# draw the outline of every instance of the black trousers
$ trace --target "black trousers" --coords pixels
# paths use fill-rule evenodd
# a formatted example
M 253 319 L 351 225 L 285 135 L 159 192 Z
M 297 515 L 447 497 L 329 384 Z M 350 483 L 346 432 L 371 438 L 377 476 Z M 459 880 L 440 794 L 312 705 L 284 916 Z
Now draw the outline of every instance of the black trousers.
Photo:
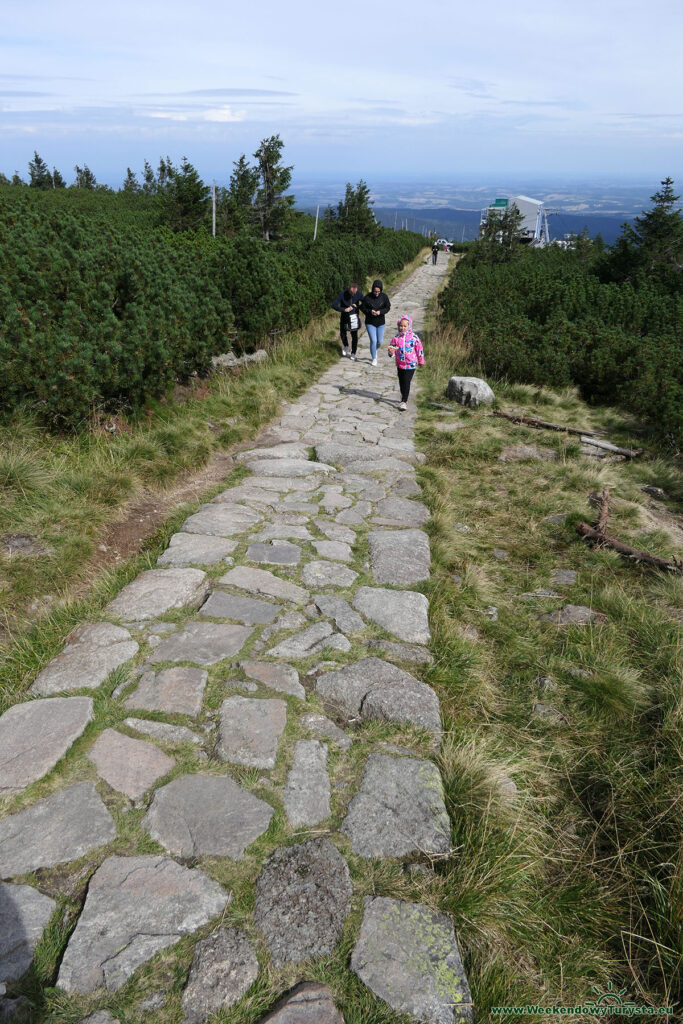
M 351 334 L 352 353 L 356 355 L 357 350 L 359 329 L 353 330 L 349 330 L 348 325 L 340 325 L 340 336 L 343 347 L 346 349 L 348 345 L 348 339 L 347 334 Z
M 410 391 L 411 383 L 415 372 L 415 368 L 409 369 L 405 369 L 397 368 L 398 378 L 402 401 L 407 403 Z

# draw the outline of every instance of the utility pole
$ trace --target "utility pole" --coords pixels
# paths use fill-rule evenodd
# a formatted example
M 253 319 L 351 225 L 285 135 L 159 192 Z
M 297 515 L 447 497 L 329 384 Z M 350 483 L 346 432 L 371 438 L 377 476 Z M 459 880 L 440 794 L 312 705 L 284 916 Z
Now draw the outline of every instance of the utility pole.
M 315 241 L 317 236 L 318 225 L 319 213 L 319 203 L 316 210 L 315 226 L 314 229 L 313 241 Z
M 397 224 L 397 218 L 398 212 L 396 209 L 395 213 L 394 228 L 394 230 L 396 230 Z
M 215 239 L 216 233 L 216 184 L 214 178 L 212 185 L 212 235 Z

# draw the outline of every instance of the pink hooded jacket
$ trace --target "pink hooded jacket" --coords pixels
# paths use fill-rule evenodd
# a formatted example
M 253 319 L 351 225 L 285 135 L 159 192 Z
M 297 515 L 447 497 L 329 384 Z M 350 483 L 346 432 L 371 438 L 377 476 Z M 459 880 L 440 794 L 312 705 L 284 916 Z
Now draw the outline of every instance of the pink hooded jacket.
M 407 314 L 401 314 L 397 322 L 397 327 L 401 320 L 406 320 L 410 323 L 408 330 L 403 336 L 399 333 L 391 339 L 390 345 L 396 347 L 395 358 L 396 364 L 399 369 L 415 369 L 418 365 L 422 366 L 425 362 L 423 347 L 419 336 L 412 331 L 412 318 Z

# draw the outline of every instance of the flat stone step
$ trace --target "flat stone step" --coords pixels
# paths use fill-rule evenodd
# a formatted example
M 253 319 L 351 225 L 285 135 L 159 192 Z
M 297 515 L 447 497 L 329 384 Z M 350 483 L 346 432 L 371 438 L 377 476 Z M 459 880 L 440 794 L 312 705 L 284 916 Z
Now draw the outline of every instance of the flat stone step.
M 88 697 L 53 697 L 21 703 L 10 708 L 0 717 L 0 796 L 6 796 L 20 791 L 49 772 L 84 731 L 87 725 L 93 718 L 93 700 Z
M 240 667 L 249 678 L 257 680 L 267 687 L 305 700 L 306 692 L 299 680 L 299 674 L 293 666 L 287 664 L 250 660 L 240 661 Z
M 189 667 L 168 668 L 156 673 L 149 671 L 140 676 L 137 688 L 126 700 L 124 706 L 128 709 L 135 709 L 197 716 L 201 711 L 204 691 L 209 677 L 205 670 Z
M 140 649 L 127 630 L 109 623 L 98 623 L 82 625 L 69 636 L 67 646 L 40 673 L 30 688 L 28 693 L 49 696 L 61 692 L 77 690 L 82 688 L 93 689 L 101 685 L 113 671 L 134 657 Z
M 130 717 L 123 720 L 122 724 L 138 732 L 169 744 L 176 745 L 183 743 L 189 743 L 193 745 L 200 745 L 203 741 L 203 737 L 184 726 L 169 723 Z
M 250 462 L 249 467 L 254 474 L 259 477 L 270 477 L 283 476 L 298 477 L 323 476 L 334 471 L 334 467 L 321 462 L 317 462 L 298 459 L 262 459 Z
M 171 770 L 177 762 L 157 747 L 143 741 L 134 739 L 110 728 L 101 733 L 88 753 L 88 757 L 95 766 L 98 773 L 113 789 L 123 793 L 132 800 L 137 800 L 160 778 Z
M 306 981 L 296 986 L 278 1002 L 270 1013 L 260 1019 L 259 1024 L 345 1024 L 344 1019 L 334 1004 L 334 994 L 326 985 Z
M 140 966 L 161 950 L 175 944 L 183 935 L 191 934 L 225 909 L 230 895 L 199 870 L 186 868 L 167 857 L 153 855 L 129 857 L 116 856 L 106 859 L 90 879 L 85 903 L 78 922 L 66 948 L 57 979 L 57 986 L 68 993 L 89 993 L 103 987 L 109 991 L 119 990 Z
M 194 774 L 181 776 L 155 791 L 149 810 L 142 822 L 142 827 L 172 855 L 185 859 L 207 856 L 228 857 L 236 861 L 241 859 L 246 848 L 266 831 L 274 812 L 272 807 L 242 788 L 231 777 Z
M 221 706 L 220 715 L 218 754 L 226 761 L 251 767 L 271 769 L 275 764 L 279 739 L 286 725 L 286 703 L 279 699 L 262 699 L 233 696 L 226 699 Z
M 293 827 L 304 825 L 313 826 L 330 816 L 330 781 L 326 766 L 328 750 L 326 745 L 316 740 L 300 740 L 295 743 L 293 762 L 283 792 L 283 802 L 288 820 Z
M 194 533 L 180 532 L 171 536 L 168 548 L 157 560 L 157 566 L 163 566 L 182 567 L 194 565 L 212 565 L 226 560 L 238 545 L 236 540 Z
M 334 595 L 316 594 L 314 598 L 315 603 L 321 614 L 334 620 L 338 629 L 345 633 L 359 632 L 365 628 L 364 620 L 350 607 L 347 601 Z
M 428 644 L 431 637 L 428 621 L 428 601 L 424 595 L 409 591 L 398 591 L 380 588 L 361 587 L 356 591 L 352 606 L 366 618 L 376 623 L 401 640 L 411 643 Z
M 244 933 L 234 928 L 222 927 L 196 944 L 187 984 L 182 996 L 183 1024 L 201 1024 L 221 1009 L 226 1010 L 236 1003 L 247 991 L 258 975 L 259 965 L 255 950 Z
M 316 691 L 326 704 L 349 720 L 358 718 L 382 720 L 413 724 L 428 731 L 438 743 L 441 737 L 440 706 L 435 692 L 427 685 L 396 666 L 377 658 L 366 658 L 319 676 L 316 682 Z
M 90 850 L 113 840 L 117 833 L 113 819 L 96 791 L 93 782 L 81 782 L 69 786 L 17 813 L 0 819 L 0 878 L 28 874 L 39 868 L 50 867 L 80 858 Z
M 253 632 L 252 628 L 240 625 L 214 623 L 198 621 L 189 623 L 180 631 L 166 638 L 157 646 L 148 659 L 150 663 L 190 661 L 200 665 L 212 665 L 239 652 Z
M 357 578 L 357 573 L 338 563 L 321 560 L 314 560 L 304 565 L 302 572 L 303 581 L 307 587 L 316 588 L 334 587 L 343 588 L 349 587 Z
M 305 630 L 282 641 L 267 652 L 270 657 L 281 657 L 297 659 L 304 658 L 329 648 L 344 651 L 350 650 L 350 642 L 340 634 L 336 634 L 329 623 L 316 623 Z
M 472 998 L 455 937 L 454 928 L 449 918 L 424 905 L 380 897 L 367 897 L 364 902 L 364 914 L 359 935 L 351 959 L 351 968 L 371 991 L 399 1013 L 405 1013 L 427 1024 L 470 1024 L 473 1020 Z
M 222 537 L 229 537 L 240 534 L 256 525 L 263 520 L 263 513 L 241 504 L 221 503 L 207 503 L 201 507 L 199 511 L 188 518 L 183 524 L 181 528 L 184 532 Z
M 55 901 L 28 885 L 13 885 L 0 883 L 0 921 L 3 925 L 0 929 L 0 983 L 12 982 L 20 978 L 30 967 L 35 949 L 57 905 Z
M 402 857 L 414 852 L 421 852 L 434 855 L 450 852 L 450 823 L 445 806 L 441 777 L 434 763 L 407 757 L 395 757 L 385 754 L 373 754 L 368 757 L 364 770 L 359 791 L 351 802 L 341 830 L 351 839 L 353 853 L 366 857 Z
M 170 568 L 144 571 L 134 580 L 122 589 L 115 599 L 107 605 L 105 610 L 109 615 L 117 616 L 126 621 L 137 622 L 155 618 L 173 609 L 199 605 L 207 593 L 208 587 L 206 573 L 201 570 L 192 568 Z
M 260 624 L 266 624 L 272 622 L 281 611 L 281 606 L 264 601 L 240 595 L 235 595 L 220 591 L 213 591 L 198 613 L 200 617 L 226 618 L 236 620 L 242 623 L 251 625 Z
M 283 565 L 297 565 L 301 558 L 301 549 L 298 545 L 285 541 L 270 541 L 268 542 L 250 544 L 245 555 L 248 560 L 260 563 Z
M 284 580 L 267 570 L 239 566 L 230 570 L 218 580 L 221 584 L 233 586 L 254 593 L 258 593 L 289 601 L 299 605 L 307 603 L 309 599 L 308 591 L 288 581 Z
M 300 844 L 277 849 L 266 862 L 256 882 L 254 921 L 266 939 L 275 966 L 332 953 L 340 938 L 344 922 L 351 909 L 352 887 L 348 864 L 328 839 L 320 838 Z
M 409 529 L 373 531 L 369 534 L 370 557 L 373 575 L 377 583 L 390 583 L 396 585 L 409 585 L 428 579 L 430 574 L 430 550 L 428 536 L 421 530 L 408 528 Z

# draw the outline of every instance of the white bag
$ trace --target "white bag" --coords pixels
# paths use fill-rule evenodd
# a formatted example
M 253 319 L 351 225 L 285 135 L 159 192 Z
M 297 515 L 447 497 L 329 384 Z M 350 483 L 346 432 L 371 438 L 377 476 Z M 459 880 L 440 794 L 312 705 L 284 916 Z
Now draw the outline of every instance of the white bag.
M 349 323 L 349 329 L 352 331 L 359 330 L 360 322 L 358 314 L 353 312 L 348 315 Z

